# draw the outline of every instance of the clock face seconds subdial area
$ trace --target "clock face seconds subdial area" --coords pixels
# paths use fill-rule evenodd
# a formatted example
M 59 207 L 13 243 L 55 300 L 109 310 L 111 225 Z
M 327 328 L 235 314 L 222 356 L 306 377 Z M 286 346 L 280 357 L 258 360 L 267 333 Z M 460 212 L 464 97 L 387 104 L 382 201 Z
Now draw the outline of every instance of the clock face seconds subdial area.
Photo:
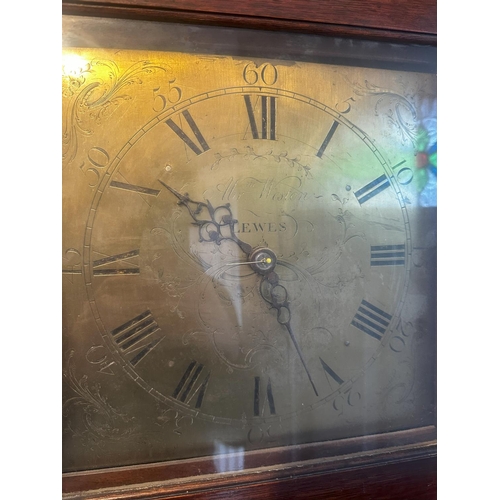
M 273 88 L 240 87 L 219 89 L 192 98 L 160 114 L 139 129 L 117 155 L 95 197 L 84 243 L 90 250 L 84 267 L 88 294 L 101 335 L 117 363 L 154 398 L 194 417 L 236 426 L 247 420 L 283 420 L 331 401 L 369 367 L 386 344 L 386 334 L 399 316 L 409 276 L 408 253 L 411 243 L 405 204 L 397 183 L 379 150 L 356 123 L 351 123 L 346 116 L 306 96 Z

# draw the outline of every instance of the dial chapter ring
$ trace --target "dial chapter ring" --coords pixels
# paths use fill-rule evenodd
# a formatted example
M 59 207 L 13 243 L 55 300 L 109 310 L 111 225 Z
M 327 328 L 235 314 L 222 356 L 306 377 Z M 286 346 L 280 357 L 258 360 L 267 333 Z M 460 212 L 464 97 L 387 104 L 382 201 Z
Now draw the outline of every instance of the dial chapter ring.
M 199 102 L 210 99 L 223 98 L 227 95 L 243 94 L 269 94 L 297 100 L 317 108 L 332 116 L 347 127 L 361 139 L 373 153 L 386 174 L 400 204 L 405 226 L 406 238 L 406 262 L 410 262 L 411 240 L 409 220 L 403 196 L 396 180 L 387 162 L 374 144 L 363 131 L 335 110 L 307 96 L 281 89 L 261 87 L 232 87 L 201 94 L 176 105 L 161 113 L 151 120 L 132 136 L 114 158 L 96 190 L 89 212 L 84 240 L 84 273 L 86 292 L 91 309 L 100 333 L 106 345 L 125 372 L 150 394 L 157 399 L 203 419 L 227 424 L 237 422 L 234 420 L 205 414 L 201 411 L 192 409 L 161 393 L 152 387 L 125 361 L 116 347 L 100 314 L 93 286 L 91 250 L 92 246 L 92 234 L 95 218 L 102 196 L 129 150 L 140 143 L 140 139 L 155 126 L 162 123 L 169 117 Z M 264 260 L 261 264 L 251 264 L 253 271 L 265 276 L 274 269 L 277 262 L 276 255 L 269 249 L 255 249 L 263 254 L 258 257 L 252 253 L 248 261 Z M 308 411 L 334 398 L 353 383 L 350 378 L 337 390 L 326 396 L 313 405 L 305 406 L 297 411 Z M 403 293 L 392 316 L 392 325 L 396 322 L 400 313 L 408 286 L 409 274 L 409 266 L 407 266 Z M 367 364 L 371 364 L 376 358 L 381 347 L 388 342 L 387 334 L 382 340 L 380 346 Z M 296 412 L 268 418 L 266 419 L 280 419 L 293 416 Z M 271 258 L 271 263 L 265 260 Z

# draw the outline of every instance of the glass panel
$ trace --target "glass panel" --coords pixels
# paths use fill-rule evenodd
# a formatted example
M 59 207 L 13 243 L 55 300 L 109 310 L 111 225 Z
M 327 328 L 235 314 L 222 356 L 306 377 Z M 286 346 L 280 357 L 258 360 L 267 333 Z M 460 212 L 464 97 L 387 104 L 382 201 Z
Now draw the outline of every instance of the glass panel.
M 64 381 L 63 460 L 66 471 L 215 455 L 218 470 L 244 468 L 244 451 L 361 436 L 435 424 L 436 134 L 435 49 L 329 39 L 300 35 L 85 18 L 65 18 L 63 64 L 63 273 Z

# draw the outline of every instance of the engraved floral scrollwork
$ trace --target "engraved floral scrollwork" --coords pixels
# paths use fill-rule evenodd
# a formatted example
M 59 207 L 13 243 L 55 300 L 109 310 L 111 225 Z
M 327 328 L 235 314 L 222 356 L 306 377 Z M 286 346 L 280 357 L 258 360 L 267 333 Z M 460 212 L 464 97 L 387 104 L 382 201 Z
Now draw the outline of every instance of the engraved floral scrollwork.
M 184 433 L 188 432 L 190 426 L 192 426 L 194 422 L 192 416 L 183 414 L 179 411 L 171 408 L 165 408 L 163 405 L 157 404 L 157 408 L 159 415 L 156 420 L 156 425 L 170 429 L 176 435 L 180 436 Z
M 394 369 L 390 377 L 390 383 L 387 389 L 380 396 L 390 404 L 402 404 L 406 402 L 411 402 L 414 396 L 413 391 L 415 384 L 415 372 L 416 368 L 414 363 L 415 357 L 415 345 L 413 339 L 416 329 L 412 323 L 401 320 L 397 326 L 389 344 L 390 349 L 398 358 L 398 363 L 394 365 Z
M 320 255 L 314 264 L 307 268 L 307 273 L 318 283 L 332 290 L 336 293 L 341 291 L 350 284 L 363 277 L 363 272 L 358 262 L 350 262 L 351 254 L 346 247 L 351 241 L 357 238 L 363 240 L 365 239 L 365 234 L 356 230 L 356 226 L 352 222 L 353 216 L 351 212 L 345 209 L 344 205 L 349 201 L 345 198 L 343 199 L 338 195 L 332 192 L 331 197 L 333 202 L 340 205 L 335 212 L 327 212 L 337 223 L 340 230 L 334 244 L 329 247 L 329 251 Z M 345 259 L 341 262 L 341 258 Z
M 101 440 L 118 440 L 134 433 L 134 427 L 131 423 L 133 418 L 119 412 L 109 404 L 106 398 L 100 393 L 101 387 L 98 383 L 89 386 L 88 375 L 78 378 L 75 372 L 75 364 L 73 358 L 75 351 L 71 350 L 68 355 L 66 367 L 63 371 L 63 375 L 75 395 L 64 402 L 63 407 L 63 413 L 68 419 L 68 429 L 77 435 L 84 436 L 92 443 L 96 444 Z M 79 408 L 79 412 L 74 411 L 75 406 Z M 80 430 L 82 426 L 84 431 Z
M 250 146 L 246 146 L 242 152 L 236 148 L 232 148 L 228 153 L 216 153 L 215 155 L 216 161 L 211 166 L 212 170 L 216 169 L 223 160 L 231 160 L 239 156 L 246 158 L 269 160 L 273 160 L 275 162 L 280 163 L 282 162 L 294 170 L 301 171 L 306 175 L 304 176 L 311 178 L 311 168 L 309 165 L 302 163 L 300 156 L 290 157 L 287 152 L 274 153 L 272 150 L 264 154 L 259 154 Z
M 385 131 L 385 135 L 394 137 L 394 132 L 400 139 L 402 144 L 412 144 L 415 148 L 418 133 L 419 123 L 419 119 L 417 110 L 420 91 L 412 89 L 407 89 L 404 81 L 399 82 L 403 92 L 398 92 L 391 89 L 379 87 L 365 80 L 363 84 L 351 81 L 344 76 L 345 80 L 350 84 L 356 96 L 372 96 L 377 97 L 375 108 L 375 115 L 383 117 L 387 121 L 390 130 Z
M 168 70 L 149 61 L 139 61 L 122 71 L 115 62 L 107 60 L 94 60 L 89 62 L 84 62 L 78 71 L 70 72 L 63 75 L 63 97 L 68 100 L 66 118 L 63 133 L 63 159 L 70 163 L 76 155 L 79 134 L 88 135 L 93 134 L 93 125 L 98 124 L 111 115 L 121 103 L 133 99 L 125 90 L 132 85 L 139 85 L 143 83 L 141 76 Z
M 199 281 L 199 289 L 196 313 L 199 321 L 203 328 L 188 331 L 183 334 L 183 343 L 192 347 L 199 346 L 202 350 L 210 347 L 222 363 L 226 365 L 228 373 L 232 373 L 234 369 L 248 369 L 256 366 L 260 361 L 261 355 L 265 352 L 272 352 L 274 357 L 281 358 L 281 353 L 276 346 L 276 340 L 272 338 L 270 331 L 252 325 L 243 327 L 249 310 L 256 311 L 262 311 L 263 304 L 257 290 L 260 278 L 250 271 L 239 274 L 235 271 L 231 271 L 225 263 L 219 263 L 205 271 L 204 275 Z M 211 305 L 216 297 L 221 305 L 221 314 L 216 316 L 211 313 Z

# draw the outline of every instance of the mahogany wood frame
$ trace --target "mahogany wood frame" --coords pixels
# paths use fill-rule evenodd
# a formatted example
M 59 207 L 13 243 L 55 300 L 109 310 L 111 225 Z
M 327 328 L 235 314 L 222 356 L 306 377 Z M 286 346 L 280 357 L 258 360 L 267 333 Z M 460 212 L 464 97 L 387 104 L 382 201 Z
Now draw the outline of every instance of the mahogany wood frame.
M 435 499 L 436 481 L 436 427 L 429 426 L 410 430 L 335 441 L 275 448 L 243 453 L 246 467 L 242 470 L 218 473 L 211 457 L 191 459 L 63 474 L 63 493 L 65 499 L 124 500 L 145 500 L 179 498 L 190 499 L 258 499 L 263 498 L 284 499 L 297 498 L 374 499 Z
M 437 0 L 421 0 L 417 2 L 409 0 L 251 0 L 89 0 L 63 0 L 63 14 L 86 15 L 101 17 L 111 17 L 238 27 L 272 30 L 278 30 L 358 38 L 430 45 L 437 45 Z
M 437 487 L 437 463 L 436 428 L 432 426 L 387 434 L 342 440 L 335 442 L 303 445 L 245 453 L 245 470 L 217 474 L 210 459 L 196 459 L 63 474 L 62 485 L 64 499 L 136 500 L 185 499 L 306 499 L 435 499 Z M 62 14 L 175 22 L 306 33 L 433 46 L 437 46 L 436 0 L 356 0 L 316 0 L 312 2 L 300 0 L 62 0 Z

